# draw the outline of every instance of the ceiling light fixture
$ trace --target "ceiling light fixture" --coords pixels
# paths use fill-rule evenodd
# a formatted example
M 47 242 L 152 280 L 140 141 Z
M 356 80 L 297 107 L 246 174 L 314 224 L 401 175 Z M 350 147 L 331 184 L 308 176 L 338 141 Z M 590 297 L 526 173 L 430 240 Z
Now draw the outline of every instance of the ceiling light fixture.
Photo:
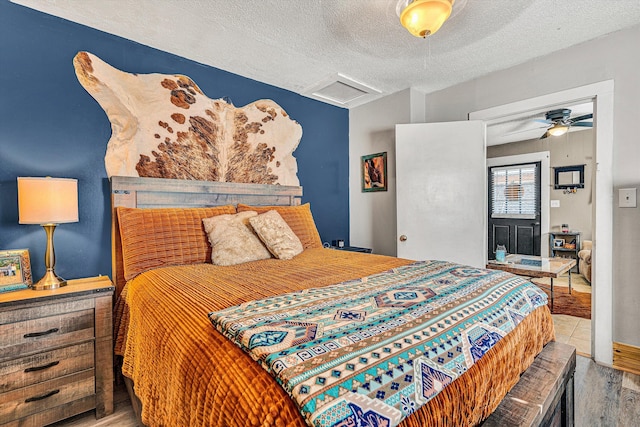
M 399 6 L 404 6 L 400 14 L 400 22 L 413 36 L 425 38 L 436 33 L 450 16 L 455 0 L 401 0 Z
M 566 134 L 570 127 L 561 123 L 556 123 L 548 129 L 548 133 L 553 136 L 560 136 Z

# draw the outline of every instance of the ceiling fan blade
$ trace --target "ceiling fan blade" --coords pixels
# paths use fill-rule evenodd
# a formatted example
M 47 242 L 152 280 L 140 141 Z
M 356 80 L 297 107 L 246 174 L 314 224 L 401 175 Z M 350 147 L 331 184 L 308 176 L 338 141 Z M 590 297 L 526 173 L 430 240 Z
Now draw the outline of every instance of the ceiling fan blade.
M 518 134 L 530 132 L 535 132 L 539 130 L 546 129 L 548 128 L 545 126 L 541 126 L 543 127 L 540 127 L 525 129 L 513 132 L 506 133 L 505 136 L 517 135 Z
M 547 138 L 548 136 L 548 132 L 545 132 L 539 139 L 541 140 Z
M 552 124 L 553 122 L 553 121 L 546 119 L 548 120 L 542 119 L 536 119 L 532 121 L 542 123 L 548 124 Z
M 584 120 L 591 119 L 593 118 L 593 114 L 588 114 L 580 116 L 574 118 L 570 118 L 569 121 L 572 124 Z
M 574 123 L 570 126 L 575 127 L 593 127 L 593 122 L 576 122 L 578 123 Z

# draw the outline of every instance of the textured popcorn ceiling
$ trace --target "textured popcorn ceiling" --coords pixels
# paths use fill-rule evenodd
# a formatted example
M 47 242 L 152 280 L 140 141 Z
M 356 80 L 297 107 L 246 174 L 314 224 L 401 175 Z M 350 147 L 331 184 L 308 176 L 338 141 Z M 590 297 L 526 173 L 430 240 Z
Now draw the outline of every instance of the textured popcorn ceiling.
M 614 31 L 640 23 L 640 0 L 457 0 L 452 17 L 436 34 L 426 40 L 413 37 L 401 26 L 396 12 L 397 0 L 12 0 L 17 3 L 237 74 L 312 97 L 319 84 L 338 78 L 338 73 L 374 89 L 373 93 L 344 104 L 332 103 L 351 107 L 411 87 L 427 93 L 441 89 L 560 50 Z

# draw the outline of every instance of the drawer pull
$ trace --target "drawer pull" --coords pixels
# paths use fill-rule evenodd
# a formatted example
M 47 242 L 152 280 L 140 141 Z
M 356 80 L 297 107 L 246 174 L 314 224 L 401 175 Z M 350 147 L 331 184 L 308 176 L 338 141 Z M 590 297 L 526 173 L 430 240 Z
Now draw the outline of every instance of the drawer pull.
M 31 372 L 38 371 L 50 368 L 59 364 L 59 361 L 55 361 L 45 365 L 33 367 L 26 368 L 24 371 L 26 373 Z
M 59 331 L 59 328 L 53 328 L 46 331 L 24 334 L 24 338 L 27 338 L 38 337 L 51 334 Z
M 60 392 L 60 391 L 61 390 L 57 389 L 44 394 L 37 396 L 31 397 L 26 399 L 25 402 L 26 403 L 42 400 L 52 396 Z

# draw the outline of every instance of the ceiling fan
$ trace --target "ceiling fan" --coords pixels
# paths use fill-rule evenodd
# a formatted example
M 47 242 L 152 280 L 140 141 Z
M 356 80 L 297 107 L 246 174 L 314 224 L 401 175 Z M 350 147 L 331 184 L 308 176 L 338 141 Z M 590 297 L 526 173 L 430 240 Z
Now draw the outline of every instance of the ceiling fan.
M 545 113 L 546 120 L 537 120 L 535 121 L 550 125 L 540 139 L 546 138 L 549 136 L 559 136 L 565 134 L 571 126 L 589 127 L 593 127 L 593 121 L 585 122 L 584 120 L 592 119 L 593 115 L 592 113 L 572 118 L 570 117 L 571 113 L 570 109 L 565 108 L 552 110 Z

